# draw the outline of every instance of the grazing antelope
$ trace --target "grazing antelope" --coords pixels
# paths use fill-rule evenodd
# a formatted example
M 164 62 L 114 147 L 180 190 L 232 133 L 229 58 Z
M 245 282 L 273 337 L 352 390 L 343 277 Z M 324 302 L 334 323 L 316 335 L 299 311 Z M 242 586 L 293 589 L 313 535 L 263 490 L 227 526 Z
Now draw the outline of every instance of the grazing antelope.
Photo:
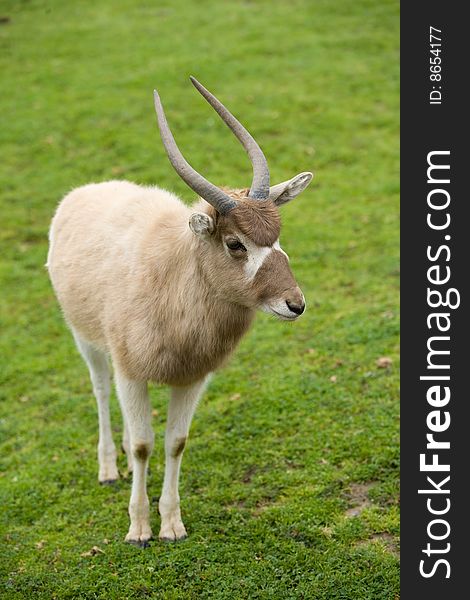
M 289 267 L 288 257 L 279 244 L 280 222 L 278 207 L 296 197 L 311 181 L 312 173 L 302 173 L 271 188 L 267 163 L 261 149 L 249 133 L 221 103 L 194 78 L 190 80 L 240 141 L 252 161 L 253 177 L 250 189 L 228 190 L 216 187 L 190 166 L 179 151 L 167 122 L 158 93 L 154 93 L 158 123 L 164 147 L 177 174 L 201 197 L 193 207 L 186 206 L 173 193 L 154 187 L 143 187 L 121 180 L 83 186 L 72 191 L 61 202 L 51 224 L 48 267 L 53 287 L 78 348 L 89 369 L 99 416 L 99 481 L 106 484 L 119 478 L 109 416 L 110 373 L 107 357 L 111 357 L 118 396 L 123 416 L 123 445 L 133 477 L 129 508 L 130 528 L 125 540 L 144 547 L 152 536 L 146 485 L 147 468 L 154 444 L 147 381 L 169 384 L 171 391 L 165 439 L 165 473 L 159 508 L 161 519 L 160 539 L 177 540 L 187 536 L 181 517 L 178 485 L 181 460 L 193 414 L 211 373 L 222 365 L 249 327 L 258 308 L 281 319 L 293 321 L 305 311 L 305 301 Z

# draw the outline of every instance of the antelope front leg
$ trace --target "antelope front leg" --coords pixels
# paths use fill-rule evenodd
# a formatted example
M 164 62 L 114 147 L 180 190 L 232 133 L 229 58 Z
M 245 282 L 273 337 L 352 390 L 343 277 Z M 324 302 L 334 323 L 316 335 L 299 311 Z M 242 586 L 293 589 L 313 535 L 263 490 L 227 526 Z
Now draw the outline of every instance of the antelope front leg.
M 191 385 L 183 387 L 172 387 L 170 399 L 165 437 L 165 472 L 162 492 L 159 503 L 159 510 L 161 517 L 161 526 L 159 537 L 163 540 L 177 540 L 186 538 L 186 530 L 181 519 L 179 492 L 178 488 L 180 467 L 190 425 L 198 401 L 204 390 L 207 378 Z
M 132 455 L 130 444 L 130 438 L 129 429 L 126 420 L 124 410 L 121 405 L 121 409 L 123 420 L 123 430 L 122 445 L 122 449 L 126 455 L 127 461 L 127 468 L 128 474 L 131 474 L 133 470 L 133 466 Z
M 146 485 L 148 462 L 153 449 L 154 434 L 151 425 L 151 411 L 146 382 L 129 380 L 116 370 L 116 386 L 124 416 L 128 428 L 130 452 L 132 456 L 133 470 L 132 489 L 129 507 L 130 523 L 129 531 L 125 539 L 130 543 L 145 547 L 152 536 L 150 524 L 150 513 Z

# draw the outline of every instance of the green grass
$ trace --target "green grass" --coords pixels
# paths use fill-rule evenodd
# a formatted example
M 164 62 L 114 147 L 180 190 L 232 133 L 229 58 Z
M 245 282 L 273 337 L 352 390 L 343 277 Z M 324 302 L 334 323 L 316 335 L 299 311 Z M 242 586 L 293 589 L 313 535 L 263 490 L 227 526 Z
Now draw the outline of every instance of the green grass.
M 276 598 L 392 600 L 398 598 L 398 38 L 398 3 L 393 0 L 315 0 L 175 1 L 85 0 L 71 2 L 2 0 L 0 30 L 1 250 L 0 597 L 9 599 Z M 177 140 L 195 167 L 216 183 L 242 187 L 250 182 L 251 169 L 242 149 L 189 83 L 188 74 L 194 74 L 241 118 L 264 147 L 275 183 L 307 169 L 316 171 L 315 181 L 299 199 L 284 208 L 282 242 L 307 299 L 308 311 L 297 324 L 281 323 L 261 314 L 228 366 L 215 377 L 196 414 L 183 463 L 181 489 L 183 515 L 190 537 L 179 545 L 155 542 L 145 551 L 124 544 L 130 481 L 123 478 L 113 489 L 97 485 L 97 421 L 87 373 L 61 317 L 44 268 L 49 221 L 60 198 L 71 188 L 90 181 L 122 178 L 172 189 L 190 202 L 192 194 L 170 168 L 157 133 L 151 91 L 158 86 Z M 152 388 L 156 442 L 149 483 L 153 529 L 158 531 L 157 501 L 162 481 L 164 417 L 167 389 Z M 112 404 L 117 440 L 120 436 L 120 420 L 116 401 Z M 376 360 L 384 355 L 394 360 L 389 368 L 378 368 Z M 104 554 L 81 556 L 96 545 Z

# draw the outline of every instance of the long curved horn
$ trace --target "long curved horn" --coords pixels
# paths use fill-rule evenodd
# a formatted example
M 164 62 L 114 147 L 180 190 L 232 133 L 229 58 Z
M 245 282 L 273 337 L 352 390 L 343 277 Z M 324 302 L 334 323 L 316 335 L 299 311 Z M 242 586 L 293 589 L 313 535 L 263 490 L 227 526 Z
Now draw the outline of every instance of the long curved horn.
M 225 107 L 221 102 L 191 75 L 190 80 L 196 88 L 207 101 L 215 110 L 241 143 L 248 154 L 252 164 L 253 170 L 253 178 L 249 194 L 249 197 L 256 199 L 267 199 L 269 195 L 270 181 L 267 161 L 260 147 L 248 131 L 241 124 Z
M 229 196 L 202 176 L 185 160 L 176 143 L 168 125 L 164 111 L 158 92 L 154 89 L 154 100 L 158 123 L 163 144 L 169 159 L 176 172 L 187 184 L 192 189 L 199 195 L 212 205 L 220 214 L 226 214 L 236 206 L 236 202 Z

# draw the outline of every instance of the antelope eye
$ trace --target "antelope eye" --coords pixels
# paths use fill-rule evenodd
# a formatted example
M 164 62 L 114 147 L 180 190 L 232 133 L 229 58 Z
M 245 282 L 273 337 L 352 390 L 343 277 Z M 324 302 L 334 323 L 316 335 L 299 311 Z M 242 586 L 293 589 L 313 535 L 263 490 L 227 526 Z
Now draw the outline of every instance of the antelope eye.
M 229 249 L 235 251 L 243 251 L 247 252 L 245 247 L 239 240 L 234 238 L 235 239 L 230 239 L 226 240 L 226 244 Z

